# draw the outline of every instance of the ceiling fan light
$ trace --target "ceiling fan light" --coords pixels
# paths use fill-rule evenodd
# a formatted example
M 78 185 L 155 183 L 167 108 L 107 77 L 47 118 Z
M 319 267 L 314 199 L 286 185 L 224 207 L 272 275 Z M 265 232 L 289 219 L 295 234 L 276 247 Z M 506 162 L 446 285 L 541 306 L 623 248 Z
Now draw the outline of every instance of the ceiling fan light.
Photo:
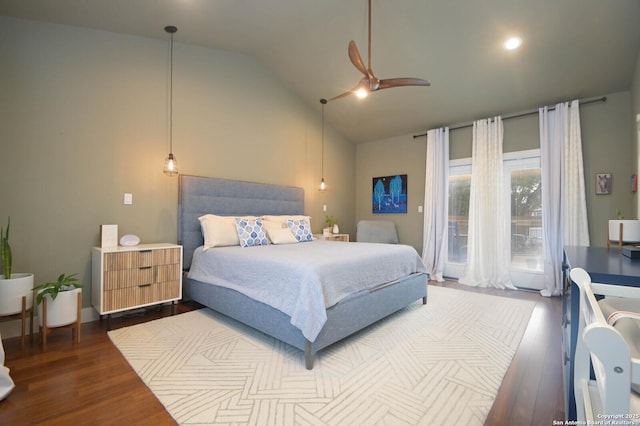
M 364 88 L 358 88 L 355 93 L 358 98 L 363 99 L 367 97 L 368 95 L 368 90 L 367 90 Z

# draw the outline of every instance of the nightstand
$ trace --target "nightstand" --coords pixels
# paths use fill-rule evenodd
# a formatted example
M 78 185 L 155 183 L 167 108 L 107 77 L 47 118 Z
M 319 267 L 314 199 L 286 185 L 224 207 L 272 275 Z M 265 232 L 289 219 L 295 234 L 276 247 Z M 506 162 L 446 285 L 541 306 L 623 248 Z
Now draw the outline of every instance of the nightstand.
M 108 315 L 108 328 L 110 328 L 110 315 L 114 313 L 147 306 L 170 302 L 174 303 L 182 298 L 182 246 L 168 243 L 144 244 L 131 247 L 120 246 L 111 248 L 94 247 L 92 251 L 92 305 L 100 315 Z
M 323 236 L 323 234 L 320 234 L 314 235 L 315 238 L 330 241 L 350 242 L 349 241 L 349 234 L 343 234 L 337 233 L 339 234 L 332 234 L 328 236 Z

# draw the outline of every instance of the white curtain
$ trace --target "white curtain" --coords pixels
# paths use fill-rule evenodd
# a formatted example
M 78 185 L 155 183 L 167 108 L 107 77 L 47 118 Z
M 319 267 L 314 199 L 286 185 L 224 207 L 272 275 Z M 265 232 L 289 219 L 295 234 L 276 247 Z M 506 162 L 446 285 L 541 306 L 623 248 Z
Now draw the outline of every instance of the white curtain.
M 448 180 L 449 158 L 449 129 L 445 128 L 429 130 L 427 134 L 426 168 L 425 179 L 423 238 L 423 249 L 422 258 L 426 265 L 431 280 L 440 282 L 444 281 L 443 274 L 447 252 L 448 234 Z
M 562 290 L 562 269 L 563 249 L 565 245 L 577 245 L 586 246 L 590 245 L 589 238 L 585 190 L 578 100 L 573 100 L 570 108 L 568 103 L 561 103 L 552 108 L 545 107 L 539 109 L 539 120 L 542 172 L 543 225 L 545 289 L 540 292 L 545 296 L 561 295 Z
M 459 279 L 460 283 L 472 286 L 515 289 L 510 278 L 510 206 L 503 190 L 503 125 L 500 116 L 493 119 L 477 120 L 473 125 L 472 170 L 470 193 L 467 259 L 464 275 Z
M 563 232 L 565 245 L 590 246 L 586 200 L 580 124 L 579 105 L 578 99 L 570 103 L 568 125 L 568 137 L 564 147 L 564 163 L 563 174 L 565 182 L 563 186 L 565 192 L 562 197 L 563 203 Z

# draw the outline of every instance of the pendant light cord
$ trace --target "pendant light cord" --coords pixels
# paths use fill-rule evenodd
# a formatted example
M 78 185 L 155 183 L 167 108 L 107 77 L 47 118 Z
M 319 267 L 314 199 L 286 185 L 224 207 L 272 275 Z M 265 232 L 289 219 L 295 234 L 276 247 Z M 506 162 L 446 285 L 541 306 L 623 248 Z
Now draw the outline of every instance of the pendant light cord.
M 169 113 L 170 151 L 170 155 L 173 152 L 172 147 L 173 123 L 172 124 L 173 106 L 173 49 L 174 35 L 177 31 L 177 27 L 173 26 L 166 26 L 165 31 L 170 34 L 170 62 L 169 101 L 170 106 Z
M 170 152 L 172 155 L 172 124 L 173 102 L 173 88 L 172 90 L 173 82 L 173 32 L 171 32 L 170 41 L 170 91 L 169 89 L 170 97 L 170 113 L 169 117 L 170 137 Z
M 325 105 L 329 102 L 325 99 L 323 97 L 320 101 L 322 105 L 322 118 L 321 123 L 322 127 L 321 128 L 321 138 L 322 142 L 321 147 L 321 176 L 323 180 L 324 178 L 324 132 L 325 126 L 324 122 L 325 118 L 324 117 L 324 113 Z

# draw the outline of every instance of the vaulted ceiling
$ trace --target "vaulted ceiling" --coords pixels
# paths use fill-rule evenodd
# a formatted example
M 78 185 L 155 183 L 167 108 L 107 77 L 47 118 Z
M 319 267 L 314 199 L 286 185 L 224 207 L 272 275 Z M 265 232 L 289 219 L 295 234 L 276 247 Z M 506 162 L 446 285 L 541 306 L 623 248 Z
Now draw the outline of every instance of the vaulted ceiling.
M 501 114 L 526 110 L 561 101 L 629 90 L 640 47 L 640 0 L 373 0 L 372 67 L 379 78 L 416 77 L 430 80 L 431 87 L 405 87 L 377 91 L 364 100 L 351 96 L 330 102 L 325 109 L 327 121 L 352 142 L 368 141 Z M 349 62 L 347 47 L 350 40 L 355 40 L 366 63 L 367 41 L 367 0 L 0 0 L 0 15 L 80 26 L 167 40 L 163 27 L 170 24 L 179 28 L 174 41 L 245 53 L 254 56 L 304 101 L 319 109 L 319 98 L 329 98 L 352 88 L 363 75 Z M 521 48 L 515 51 L 505 51 L 501 44 L 512 34 L 524 39 Z

